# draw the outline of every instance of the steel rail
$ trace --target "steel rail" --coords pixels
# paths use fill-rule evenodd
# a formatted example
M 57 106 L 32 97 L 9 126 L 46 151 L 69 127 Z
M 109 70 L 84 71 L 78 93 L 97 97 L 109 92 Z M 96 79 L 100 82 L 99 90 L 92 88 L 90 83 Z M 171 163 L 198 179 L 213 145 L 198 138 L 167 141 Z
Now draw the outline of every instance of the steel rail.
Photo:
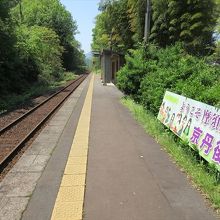
M 50 96 L 42 102 L 37 105 L 33 108 L 28 111 L 24 114 L 19 117 L 10 123 L 5 126 L 1 129 L 0 130 L 0 135 L 6 131 L 26 117 L 31 113 L 47 102 L 55 96 L 59 94 L 59 93 L 63 91 L 70 86 L 75 83 L 83 77 L 83 75 L 80 76 L 68 85 L 58 91 L 52 95 Z
M 75 83 L 77 83 L 74 87 L 58 104 L 31 130 L 15 147 L 0 161 L 0 172 L 2 172 L 2 171 L 15 156 L 22 148 L 26 142 L 30 139 L 43 124 L 44 122 L 48 120 L 48 119 L 63 103 L 76 89 L 84 80 L 87 76 L 88 75 L 83 75 L 79 77 L 73 82 L 69 85 L 59 91 L 47 99 L 47 101 L 48 101 L 53 98 L 53 97 L 63 91 L 71 85 Z M 25 117 L 18 117 L 20 118 L 11 123 L 13 124 L 13 125 L 9 124 L 10 128 L 14 125 L 20 121 Z M 36 107 L 34 108 L 35 110 L 41 106 L 46 103 L 46 99 L 43 103 L 43 104 L 41 102 L 36 109 Z M 33 112 L 33 109 L 31 109 L 28 113 L 28 115 Z

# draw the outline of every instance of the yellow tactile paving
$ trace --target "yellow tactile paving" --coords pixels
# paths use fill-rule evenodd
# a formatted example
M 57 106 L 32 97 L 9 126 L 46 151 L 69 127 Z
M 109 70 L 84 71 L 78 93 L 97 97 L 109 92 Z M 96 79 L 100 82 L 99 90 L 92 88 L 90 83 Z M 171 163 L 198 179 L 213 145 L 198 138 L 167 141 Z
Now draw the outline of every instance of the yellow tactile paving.
M 73 144 L 77 144 L 78 143 L 88 145 L 88 141 L 84 139 L 85 138 L 78 135 L 80 134 L 76 134 L 76 136 L 79 138 L 73 142 Z
M 58 193 L 57 200 L 59 202 L 72 202 L 83 201 L 84 197 L 84 186 L 65 186 L 63 187 L 61 186 Z
M 81 148 L 83 149 L 79 148 L 75 148 L 71 150 L 69 154 L 71 156 L 77 156 L 78 157 L 83 156 L 87 156 L 88 148 Z
M 75 175 L 71 174 L 73 175 L 64 175 L 61 183 L 61 186 L 81 186 L 85 185 L 85 175 L 83 174 Z
M 84 144 L 79 142 L 75 142 L 77 143 L 74 143 L 74 148 L 70 150 L 72 150 L 78 148 L 86 148 L 87 150 L 88 146 L 88 142 L 87 145 L 85 142 Z
M 77 147 L 78 145 L 79 147 L 82 146 L 82 147 L 85 146 L 85 147 L 88 146 L 88 142 L 86 141 L 82 138 L 81 137 L 78 141 L 77 139 L 77 142 L 74 142 L 73 145 Z M 83 142 L 80 142 L 81 141 Z
M 65 169 L 64 174 L 86 174 L 86 164 L 82 165 L 71 165 L 67 164 Z
M 63 176 L 59 190 L 54 207 L 51 219 L 54 220 L 82 220 L 83 212 L 83 204 L 85 188 L 85 184 L 87 164 L 88 145 L 89 139 L 89 132 L 91 111 L 92 97 L 93 90 L 94 74 L 92 77 L 83 107 L 73 141 Z
M 74 148 L 71 149 L 70 152 L 74 152 L 88 150 L 88 145 L 82 144 L 76 143 L 78 144 L 75 144 Z
M 88 151 L 88 149 L 83 149 L 85 150 L 75 150 L 70 152 L 69 155 L 71 157 L 87 157 Z
M 87 162 L 87 157 L 76 157 L 72 156 L 74 157 L 69 156 L 67 163 L 67 164 L 71 165 L 76 164 L 77 165 L 86 164 Z
M 57 202 L 54 209 L 52 219 L 61 220 L 81 220 L 82 218 L 82 213 L 83 201 L 81 202 Z M 65 212 L 63 211 L 65 208 Z

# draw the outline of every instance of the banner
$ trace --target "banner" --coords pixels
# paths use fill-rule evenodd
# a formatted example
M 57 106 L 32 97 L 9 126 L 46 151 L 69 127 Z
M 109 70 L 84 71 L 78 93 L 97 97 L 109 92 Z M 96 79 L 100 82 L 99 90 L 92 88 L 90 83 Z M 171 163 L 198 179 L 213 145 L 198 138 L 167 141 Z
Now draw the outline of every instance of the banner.
M 214 107 L 201 102 L 196 101 L 183 96 L 178 95 L 172 92 L 166 91 L 158 116 L 158 119 L 172 131 L 183 140 L 187 142 L 193 149 L 197 148 L 201 156 L 210 163 L 214 163 L 220 172 L 220 109 Z

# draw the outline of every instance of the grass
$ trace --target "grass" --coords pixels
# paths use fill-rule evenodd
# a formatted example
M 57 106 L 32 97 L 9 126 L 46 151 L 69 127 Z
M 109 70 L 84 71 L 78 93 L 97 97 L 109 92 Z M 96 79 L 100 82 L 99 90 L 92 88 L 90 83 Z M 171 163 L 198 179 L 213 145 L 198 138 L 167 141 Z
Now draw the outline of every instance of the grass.
M 123 98 L 122 103 L 130 110 L 134 117 L 144 128 L 147 133 L 154 137 L 159 144 L 169 153 L 177 165 L 181 167 L 181 171 L 186 172 L 187 176 L 192 182 L 195 187 L 211 202 L 211 206 L 219 213 L 220 207 L 220 193 L 219 174 L 215 168 L 207 163 L 203 159 L 199 157 L 197 152 L 192 150 L 189 146 L 184 143 L 171 132 L 161 124 L 153 114 L 145 109 L 140 105 L 135 103 L 132 99 L 128 98 Z
M 65 72 L 63 75 L 62 79 L 58 80 L 60 81 L 53 82 L 50 84 L 43 84 L 37 83 L 33 85 L 29 88 L 23 93 L 19 95 L 13 94 L 8 94 L 7 96 L 1 97 L 0 102 L 0 115 L 4 113 L 12 110 L 19 106 L 23 105 L 32 99 L 38 96 L 54 91 L 59 87 L 67 83 L 67 82 L 76 78 L 76 75 L 71 72 Z
M 72 72 L 64 72 L 64 73 L 61 80 L 59 81 L 54 82 L 52 85 L 54 87 L 55 85 L 55 87 L 63 85 L 69 81 L 74 79 L 78 76 Z
M 93 69 L 92 71 L 94 74 L 101 75 L 101 69 Z

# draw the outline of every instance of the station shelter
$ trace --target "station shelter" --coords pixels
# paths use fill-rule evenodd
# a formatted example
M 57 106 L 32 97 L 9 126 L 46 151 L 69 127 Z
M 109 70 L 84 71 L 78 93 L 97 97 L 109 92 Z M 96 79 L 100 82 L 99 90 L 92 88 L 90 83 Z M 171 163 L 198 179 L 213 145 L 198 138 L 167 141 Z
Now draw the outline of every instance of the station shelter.
M 112 50 L 105 49 L 100 52 L 101 69 L 101 77 L 104 84 L 109 83 L 116 83 L 116 75 L 120 68 L 124 65 L 125 61 L 124 56 L 123 54 L 112 51 Z

